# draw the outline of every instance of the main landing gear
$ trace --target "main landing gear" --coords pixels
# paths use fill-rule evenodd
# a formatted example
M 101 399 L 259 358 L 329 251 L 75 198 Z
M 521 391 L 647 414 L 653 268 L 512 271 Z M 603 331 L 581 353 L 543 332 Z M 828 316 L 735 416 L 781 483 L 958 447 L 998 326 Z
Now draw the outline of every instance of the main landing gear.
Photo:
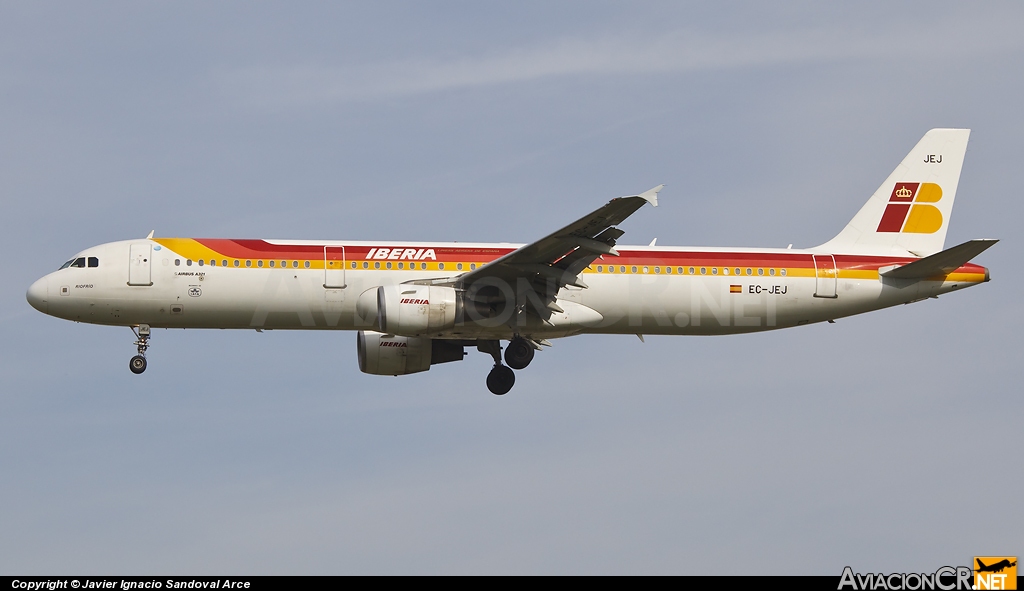
M 535 350 L 532 344 L 522 337 L 516 336 L 505 349 L 504 356 L 505 361 L 510 368 L 517 370 L 525 369 L 534 358 Z
M 504 359 L 508 366 L 502 364 L 501 347 L 499 341 L 478 341 L 478 350 L 491 355 L 494 360 L 494 365 L 487 377 L 486 382 L 489 391 L 496 395 L 503 395 L 511 390 L 515 382 L 515 374 L 512 369 L 521 370 L 528 366 L 534 357 L 535 349 L 531 342 L 517 335 L 513 338 L 505 349 Z
M 147 362 L 145 354 L 149 346 L 150 332 L 150 326 L 144 324 L 137 327 L 131 327 L 137 339 L 134 343 L 137 347 L 138 354 L 130 359 L 129 366 L 133 374 L 141 374 L 147 369 Z

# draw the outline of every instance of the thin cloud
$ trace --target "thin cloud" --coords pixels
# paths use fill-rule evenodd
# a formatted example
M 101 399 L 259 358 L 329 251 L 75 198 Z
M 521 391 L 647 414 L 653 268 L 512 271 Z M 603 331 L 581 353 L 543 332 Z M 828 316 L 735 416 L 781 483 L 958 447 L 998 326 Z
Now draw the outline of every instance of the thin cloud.
M 518 48 L 483 56 L 450 60 L 423 58 L 342 67 L 325 65 L 253 66 L 227 72 L 221 80 L 221 90 L 230 97 L 265 106 L 283 106 L 382 99 L 571 76 L 615 76 L 658 73 L 673 74 L 701 71 L 870 58 L 914 58 L 941 53 L 946 60 L 953 54 L 965 54 L 1005 49 L 1008 44 L 1018 46 L 1017 35 L 1002 35 L 997 30 L 1005 27 L 984 22 L 972 27 L 959 22 L 956 27 L 930 27 L 912 31 L 882 31 L 873 35 L 859 35 L 822 29 L 792 31 L 785 34 L 757 35 L 714 35 L 676 32 L 658 37 L 631 35 L 599 40 L 568 39 L 538 47 Z M 948 41 L 937 48 L 935 39 Z

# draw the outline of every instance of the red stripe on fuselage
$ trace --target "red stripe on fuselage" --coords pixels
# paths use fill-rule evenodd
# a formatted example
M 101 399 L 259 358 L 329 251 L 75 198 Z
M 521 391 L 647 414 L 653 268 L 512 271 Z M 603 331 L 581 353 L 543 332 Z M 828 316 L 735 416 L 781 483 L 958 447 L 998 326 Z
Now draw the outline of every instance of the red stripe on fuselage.
M 727 252 L 620 250 L 620 257 L 607 256 L 595 260 L 593 265 L 658 266 L 754 267 L 777 268 L 815 268 L 812 255 L 804 253 L 771 253 Z M 274 244 L 258 239 L 205 239 L 194 239 L 204 246 L 226 257 L 244 259 L 323 260 L 325 245 L 302 245 Z M 370 251 L 382 248 L 395 249 L 413 248 L 434 251 L 437 262 L 475 262 L 484 264 L 512 252 L 513 248 L 465 247 L 388 246 L 385 242 L 379 246 L 344 246 L 347 260 L 365 260 Z M 910 257 L 900 257 L 835 254 L 836 269 L 869 271 L 896 264 L 905 264 L 918 260 Z M 986 268 L 969 262 L 956 271 L 964 273 L 984 273 Z

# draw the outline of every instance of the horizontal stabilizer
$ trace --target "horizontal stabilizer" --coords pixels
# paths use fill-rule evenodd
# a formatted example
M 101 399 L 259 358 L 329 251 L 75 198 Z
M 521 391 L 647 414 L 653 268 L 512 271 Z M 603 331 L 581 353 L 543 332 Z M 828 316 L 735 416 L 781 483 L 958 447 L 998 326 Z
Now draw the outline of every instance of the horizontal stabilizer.
M 960 267 L 999 241 L 994 239 L 975 239 L 918 260 L 882 273 L 884 277 L 903 279 L 921 279 L 934 276 L 948 274 Z

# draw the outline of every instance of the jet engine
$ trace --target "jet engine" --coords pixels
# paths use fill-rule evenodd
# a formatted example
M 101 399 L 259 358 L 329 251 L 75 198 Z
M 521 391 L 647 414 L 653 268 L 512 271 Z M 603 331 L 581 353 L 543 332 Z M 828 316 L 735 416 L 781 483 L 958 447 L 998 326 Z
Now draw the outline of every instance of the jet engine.
M 388 335 L 373 331 L 358 331 L 357 336 L 357 351 L 359 367 L 362 372 L 377 375 L 402 375 L 426 371 L 434 364 L 461 360 L 465 354 L 463 341 L 449 341 L 419 337 L 409 337 Z
M 463 296 L 451 287 L 403 284 L 382 286 L 377 289 L 377 328 L 384 333 L 409 336 L 419 336 L 441 332 L 453 328 L 463 317 Z

